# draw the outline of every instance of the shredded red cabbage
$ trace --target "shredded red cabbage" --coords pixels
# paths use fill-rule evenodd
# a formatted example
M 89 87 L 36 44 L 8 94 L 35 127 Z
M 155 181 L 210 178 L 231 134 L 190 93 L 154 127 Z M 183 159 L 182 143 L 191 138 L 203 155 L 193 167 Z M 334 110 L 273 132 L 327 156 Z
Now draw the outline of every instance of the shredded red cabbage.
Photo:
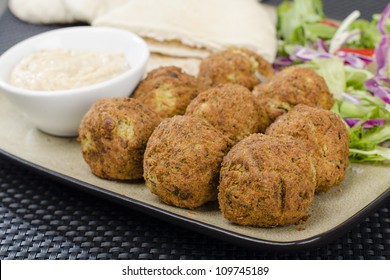
M 300 46 L 297 46 L 294 50 L 294 52 L 291 56 L 290 54 L 290 59 L 294 60 L 309 61 L 310 61 L 317 58 L 331 58 L 333 57 L 331 54 L 318 51 L 308 48 Z
M 378 28 L 382 36 L 381 40 L 375 50 L 375 55 L 377 66 L 377 70 L 376 74 L 381 77 L 385 77 L 387 76 L 386 72 L 387 70 L 389 57 L 390 47 L 390 38 L 386 31 L 385 24 L 386 26 L 386 19 L 390 17 L 390 2 L 382 13 L 378 22 Z
M 361 69 L 365 67 L 366 65 L 366 63 L 361 59 L 357 56 L 351 53 L 346 53 L 344 57 L 343 58 L 345 62 L 355 68 L 359 68 Z
M 304 61 L 302 62 L 310 61 L 314 59 L 328 59 L 336 57 L 342 58 L 345 64 L 348 64 L 355 68 L 361 68 L 359 69 L 365 68 L 368 63 L 372 62 L 372 58 L 362 55 L 354 53 L 349 53 L 342 51 L 337 52 L 333 55 L 329 53 L 326 46 L 322 40 L 317 41 L 318 46 L 318 50 L 314 50 L 306 47 L 299 46 L 295 47 L 294 52 L 289 57 L 290 61 L 287 63 L 291 63 L 295 60 Z M 280 63 L 278 60 L 278 64 Z
M 390 103 L 390 80 L 387 76 L 387 69 L 389 61 L 390 51 L 390 36 L 387 34 L 385 26 L 387 18 L 390 18 L 390 2 L 382 13 L 378 22 L 378 28 L 382 36 L 381 40 L 375 50 L 375 58 L 377 66 L 376 76 L 373 78 L 365 81 L 364 86 L 374 95 L 380 98 L 389 105 Z
M 381 126 L 385 125 L 386 122 L 385 119 L 371 119 L 366 121 L 361 125 L 365 128 L 370 128 L 374 126 Z
M 358 53 L 348 53 L 342 50 L 340 50 L 336 52 L 336 55 L 339 57 L 344 58 L 348 55 L 349 57 L 353 57 L 358 59 L 365 63 L 365 64 L 369 64 L 369 63 L 373 62 L 373 58 L 368 56 L 363 55 Z M 361 64 L 361 62 L 358 63 Z
M 374 95 L 378 97 L 388 104 L 390 104 L 390 79 L 388 78 L 379 77 L 375 77 L 373 78 L 368 80 L 364 82 L 364 86 Z
M 373 63 L 373 58 L 368 56 L 362 55 L 357 53 L 354 55 L 363 61 L 367 64 L 371 63 L 372 61 Z
M 372 119 L 365 121 L 360 125 L 364 128 L 371 128 L 375 126 L 381 126 L 385 125 L 386 122 L 385 119 Z M 354 126 L 361 121 L 360 119 L 356 118 L 344 118 L 344 121 L 347 123 L 349 127 L 353 127 Z
M 325 43 L 322 39 L 318 39 L 317 41 L 317 45 L 318 51 L 322 52 L 329 53 L 329 49 Z
M 278 67 L 289 66 L 293 64 L 293 61 L 288 57 L 277 57 L 274 62 L 274 66 Z
M 356 125 L 360 120 L 361 119 L 351 118 L 344 118 L 344 120 L 350 128 L 351 127 L 352 127 Z
M 352 103 L 355 104 L 360 104 L 360 99 L 357 97 L 351 94 L 347 93 L 343 92 L 345 93 L 342 93 L 342 97 L 343 96 L 345 100 L 347 100 Z

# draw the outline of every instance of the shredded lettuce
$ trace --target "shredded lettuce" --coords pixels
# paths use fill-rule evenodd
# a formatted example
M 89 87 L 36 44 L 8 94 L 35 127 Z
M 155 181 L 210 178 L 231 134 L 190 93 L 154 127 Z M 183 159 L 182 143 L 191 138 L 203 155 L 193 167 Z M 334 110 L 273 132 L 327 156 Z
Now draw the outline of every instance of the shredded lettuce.
M 353 162 L 367 162 L 371 161 L 375 162 L 380 161 L 390 161 L 390 149 L 385 147 L 377 146 L 374 149 L 366 150 L 350 148 L 349 152 L 350 154 L 350 160 Z
M 286 45 L 296 44 L 306 46 L 315 41 L 319 38 L 326 39 L 332 38 L 336 30 L 335 28 L 327 25 L 321 24 L 321 22 L 324 18 L 323 8 L 321 0 L 296 0 L 294 1 L 283 1 L 277 10 L 278 14 L 278 36 L 281 41 L 280 51 L 284 51 Z
M 390 128 L 389 124 L 384 126 L 376 126 L 369 130 L 365 130 L 361 127 L 355 128 L 357 129 L 351 128 L 352 133 L 352 137 L 351 141 L 355 149 L 370 150 L 374 149 L 380 144 L 390 139 Z
M 316 70 L 318 74 L 322 76 L 325 80 L 331 93 L 335 96 L 336 99 L 341 99 L 341 94 L 345 91 L 346 81 L 346 77 L 344 67 L 344 63 L 341 59 L 337 58 L 325 59 L 315 59 L 307 63 L 306 66 L 310 67 Z
M 365 48 L 374 49 L 379 42 L 381 38 L 381 35 L 377 27 L 377 19 L 375 20 L 370 21 L 372 22 L 362 19 L 358 19 L 351 24 L 350 28 L 359 30 L 361 33 L 360 37 L 358 39 L 351 42 L 347 42 L 346 46 L 354 48 Z
M 279 27 L 278 28 L 280 37 L 285 40 L 295 40 L 300 36 L 297 36 L 300 28 L 304 30 L 305 25 L 318 22 L 324 18 L 322 4 L 321 0 L 296 0 L 292 2 L 290 1 L 284 1 L 278 8 L 279 21 L 278 22 Z
M 346 77 L 346 86 L 357 90 L 363 90 L 365 89 L 364 84 L 365 81 L 374 77 L 374 76 L 370 71 L 363 69 L 354 68 L 349 66 L 345 66 L 344 68 Z

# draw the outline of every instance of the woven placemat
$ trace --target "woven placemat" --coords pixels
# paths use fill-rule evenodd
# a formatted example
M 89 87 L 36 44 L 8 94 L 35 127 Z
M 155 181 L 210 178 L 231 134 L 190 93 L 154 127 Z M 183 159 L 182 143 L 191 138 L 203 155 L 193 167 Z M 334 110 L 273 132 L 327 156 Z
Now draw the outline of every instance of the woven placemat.
M 325 246 L 308 251 L 282 253 L 255 251 L 212 238 L 196 232 L 172 225 L 144 214 L 73 189 L 5 158 L 0 158 L 0 259 L 390 259 L 390 200 L 376 212 L 363 221 L 343 237 Z M 0 54 L 17 42 L 35 34 L 62 26 L 42 26 L 28 25 L 19 21 L 7 11 L 0 19 Z M 324 1 L 327 14 L 331 17 L 339 19 L 348 14 L 350 1 Z M 381 10 L 388 1 L 354 1 L 354 5 L 361 3 L 362 7 L 369 5 L 371 10 L 364 12 L 370 14 Z
M 68 186 L 49 179 L 25 167 L 15 164 L 9 160 L 0 158 L 0 236 L 0 259 L 390 259 L 390 226 L 389 203 L 351 230 L 348 234 L 326 246 L 309 251 L 281 253 L 254 251 L 231 244 L 182 228 L 169 224 L 144 214 L 73 189 Z
M 384 10 L 384 9 L 389 2 L 388 0 L 376 0 L 372 1 L 362 0 L 322 0 L 323 4 L 324 12 L 327 17 L 332 18 L 338 20 L 342 20 L 347 16 L 354 10 L 359 10 L 361 14 L 361 18 L 368 19 L 366 20 L 371 20 L 371 16 L 375 13 L 379 13 Z M 283 0 L 263 0 L 263 2 L 271 4 L 276 6 L 276 5 L 280 4 Z

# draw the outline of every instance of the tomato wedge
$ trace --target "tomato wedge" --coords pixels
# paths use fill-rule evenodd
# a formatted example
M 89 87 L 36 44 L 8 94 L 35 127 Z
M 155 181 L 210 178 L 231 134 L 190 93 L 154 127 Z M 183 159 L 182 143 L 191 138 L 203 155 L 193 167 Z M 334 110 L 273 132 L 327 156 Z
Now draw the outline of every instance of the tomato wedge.
M 338 50 L 347 53 L 354 53 L 359 54 L 364 56 L 373 57 L 375 49 L 367 49 L 349 48 L 342 48 Z
M 335 22 L 329 19 L 323 19 L 322 21 L 321 19 L 321 24 L 336 28 L 338 28 L 339 25 Z

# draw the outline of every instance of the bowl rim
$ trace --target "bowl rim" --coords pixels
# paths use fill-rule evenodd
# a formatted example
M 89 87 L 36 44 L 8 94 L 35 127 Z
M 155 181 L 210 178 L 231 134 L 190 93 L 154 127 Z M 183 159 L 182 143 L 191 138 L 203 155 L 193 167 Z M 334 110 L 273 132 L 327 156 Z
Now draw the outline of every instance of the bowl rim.
M 46 39 L 46 38 L 64 33 L 85 32 L 110 32 L 120 34 L 120 36 L 128 37 L 139 45 L 146 51 L 141 53 L 142 55 L 140 63 L 134 66 L 130 65 L 130 68 L 124 72 L 114 77 L 107 80 L 73 89 L 44 91 L 40 90 L 31 90 L 11 85 L 11 84 L 4 79 L 0 79 L 0 89 L 16 94 L 26 96 L 47 97 L 63 95 L 72 95 L 90 92 L 91 91 L 105 87 L 109 87 L 111 85 L 126 79 L 134 74 L 144 67 L 145 67 L 150 56 L 150 51 L 146 42 L 138 35 L 130 31 L 112 27 L 79 26 L 74 27 L 66 27 L 44 32 L 30 37 L 17 43 L 0 55 L 0 68 L 2 63 L 7 57 L 12 56 L 14 52 L 34 42 Z

